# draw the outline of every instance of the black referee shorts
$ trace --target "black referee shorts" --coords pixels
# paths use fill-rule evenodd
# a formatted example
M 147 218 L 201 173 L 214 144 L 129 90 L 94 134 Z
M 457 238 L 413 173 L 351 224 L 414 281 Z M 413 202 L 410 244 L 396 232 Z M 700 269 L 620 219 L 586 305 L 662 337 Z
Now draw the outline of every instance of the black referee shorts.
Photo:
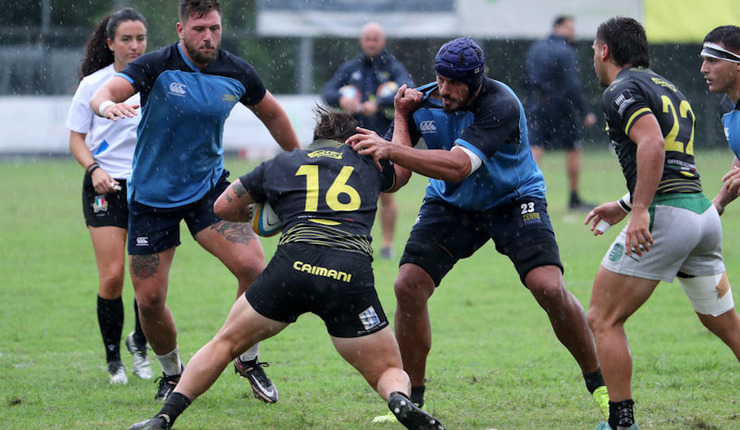
M 122 179 L 116 179 L 121 186 L 121 190 L 111 193 L 101 195 L 97 194 L 94 189 L 90 172 L 85 174 L 83 181 L 82 198 L 83 212 L 87 227 L 101 227 L 112 226 L 127 229 L 129 213 L 127 198 L 126 180 Z

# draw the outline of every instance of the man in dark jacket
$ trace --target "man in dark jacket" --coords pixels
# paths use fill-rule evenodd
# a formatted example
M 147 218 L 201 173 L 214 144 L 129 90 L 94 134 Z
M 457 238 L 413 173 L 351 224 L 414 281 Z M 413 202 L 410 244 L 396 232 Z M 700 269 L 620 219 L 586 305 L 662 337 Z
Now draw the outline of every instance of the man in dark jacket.
M 578 191 L 581 151 L 581 123 L 588 128 L 596 124 L 596 118 L 586 100 L 578 74 L 577 55 L 572 43 L 575 35 L 574 19 L 568 15 L 555 18 L 552 35 L 534 43 L 527 53 L 526 65 L 527 85 L 530 90 L 527 115 L 529 128 L 529 140 L 535 160 L 539 163 L 545 149 L 564 149 L 566 153 L 566 168 L 568 176 L 570 192 L 569 208 L 573 210 L 590 210 L 594 205 L 581 201 Z
M 361 126 L 374 131 L 383 136 L 388 129 L 393 118 L 393 99 L 398 88 L 405 84 L 409 87 L 415 86 L 404 65 L 385 49 L 386 38 L 380 25 L 371 21 L 363 26 L 359 40 L 361 51 L 358 56 L 342 64 L 323 88 L 322 97 L 329 106 L 335 107 L 353 115 Z M 382 238 L 381 258 L 389 259 L 393 257 L 392 244 L 397 214 L 397 206 L 391 194 L 383 193 L 380 198 L 380 210 Z

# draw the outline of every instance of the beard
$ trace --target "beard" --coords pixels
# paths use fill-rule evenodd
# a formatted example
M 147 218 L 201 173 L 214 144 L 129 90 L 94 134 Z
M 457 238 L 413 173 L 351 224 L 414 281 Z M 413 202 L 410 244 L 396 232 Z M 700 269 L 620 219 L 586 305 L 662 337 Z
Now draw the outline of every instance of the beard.
M 459 98 L 454 97 L 450 96 L 441 96 L 441 99 L 450 103 L 451 104 L 447 104 L 443 103 L 443 111 L 447 113 L 454 112 L 463 108 L 467 107 L 469 100 L 464 101 Z
M 215 46 L 210 43 L 204 46 L 213 49 L 210 53 L 206 53 L 200 50 L 199 47 L 193 45 L 187 41 L 184 41 L 184 45 L 190 57 L 195 63 L 202 64 L 209 64 L 213 62 L 217 56 L 218 50 L 220 46 L 220 40 L 218 45 Z

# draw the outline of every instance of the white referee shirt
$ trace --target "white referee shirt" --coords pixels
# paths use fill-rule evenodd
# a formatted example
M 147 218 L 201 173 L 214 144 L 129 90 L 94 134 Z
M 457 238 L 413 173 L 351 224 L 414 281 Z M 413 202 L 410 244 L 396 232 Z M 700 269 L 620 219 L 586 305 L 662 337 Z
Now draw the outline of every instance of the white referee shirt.
M 87 134 L 86 143 L 93 157 L 98 164 L 115 179 L 126 179 L 130 176 L 133 156 L 136 143 L 137 129 L 141 116 L 137 115 L 132 118 L 119 119 L 115 121 L 99 117 L 93 113 L 89 105 L 89 101 L 96 90 L 116 74 L 113 63 L 106 67 L 87 76 L 81 81 L 72 101 L 65 125 L 69 130 L 80 133 Z M 140 104 L 138 92 L 125 102 L 129 104 Z

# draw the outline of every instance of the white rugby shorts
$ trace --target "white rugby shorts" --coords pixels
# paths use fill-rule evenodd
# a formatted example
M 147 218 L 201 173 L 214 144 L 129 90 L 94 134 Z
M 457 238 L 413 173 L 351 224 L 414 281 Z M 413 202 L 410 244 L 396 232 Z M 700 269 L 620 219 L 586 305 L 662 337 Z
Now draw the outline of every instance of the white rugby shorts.
M 665 204 L 654 204 L 653 225 L 651 232 L 654 242 L 649 251 L 640 256 L 633 252 L 628 256 L 625 251 L 626 226 L 612 244 L 603 259 L 601 265 L 608 270 L 619 274 L 647 279 L 673 282 L 678 272 L 693 276 L 704 276 L 721 274 L 725 269 L 721 253 L 722 229 L 719 215 L 712 204 L 702 214 L 688 209 L 669 205 L 668 200 Z

